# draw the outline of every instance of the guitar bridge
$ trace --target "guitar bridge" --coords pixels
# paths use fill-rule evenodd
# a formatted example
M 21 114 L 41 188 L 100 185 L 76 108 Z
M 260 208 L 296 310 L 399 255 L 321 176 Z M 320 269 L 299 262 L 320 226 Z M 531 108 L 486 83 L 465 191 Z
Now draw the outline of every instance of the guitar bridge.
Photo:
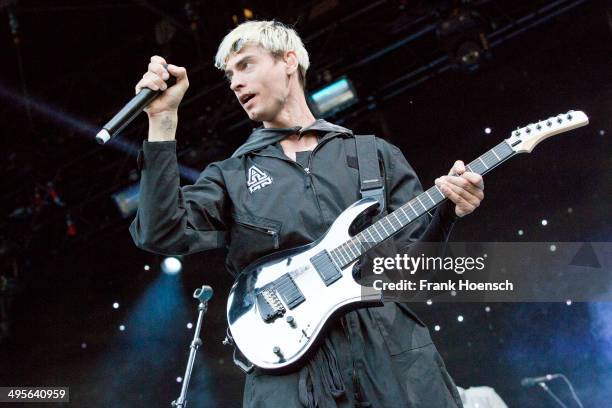
M 273 287 L 269 287 L 264 289 L 259 293 L 257 295 L 257 304 L 259 312 L 263 320 L 267 323 L 273 322 L 276 318 L 283 316 L 286 310 L 278 297 L 274 291 Z

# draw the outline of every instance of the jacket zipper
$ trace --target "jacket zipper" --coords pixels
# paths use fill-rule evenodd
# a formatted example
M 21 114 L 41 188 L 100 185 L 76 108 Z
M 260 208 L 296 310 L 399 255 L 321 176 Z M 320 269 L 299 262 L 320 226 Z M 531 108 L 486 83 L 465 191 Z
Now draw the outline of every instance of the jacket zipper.
M 270 229 L 266 227 L 261 227 L 253 225 L 238 221 L 236 221 L 236 223 L 246 228 L 269 235 L 273 238 L 274 242 L 274 249 L 278 249 L 279 247 L 279 241 L 278 232 L 272 229 Z
M 308 158 L 308 167 L 304 168 L 309 178 L 310 183 L 320 214 L 322 220 L 325 220 L 322 209 L 319 202 L 314 183 L 311 173 L 312 163 L 312 159 L 315 153 L 322 145 L 326 143 L 334 137 L 338 135 L 335 134 L 328 137 L 324 137 L 315 147 L 310 154 Z
M 336 133 L 326 137 L 322 138 L 318 144 L 314 148 L 309 156 L 308 163 L 308 167 L 305 167 L 296 161 L 291 160 L 288 158 L 283 158 L 276 156 L 264 154 L 256 153 L 252 154 L 257 155 L 263 157 L 267 157 L 274 158 L 288 162 L 299 167 L 303 170 L 306 175 L 308 179 L 308 184 L 312 189 L 315 201 L 322 221 L 325 219 L 317 196 L 315 187 L 311 172 L 312 158 L 314 154 L 322 145 L 326 143 L 334 137 L 341 133 Z

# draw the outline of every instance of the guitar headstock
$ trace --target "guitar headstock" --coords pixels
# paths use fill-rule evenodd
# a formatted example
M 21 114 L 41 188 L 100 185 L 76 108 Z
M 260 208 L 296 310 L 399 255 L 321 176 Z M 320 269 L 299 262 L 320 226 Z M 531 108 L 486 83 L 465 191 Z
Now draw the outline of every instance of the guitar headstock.
M 589 121 L 585 113 L 581 111 L 570 111 L 566 113 L 558 115 L 523 127 L 513 131 L 511 137 L 506 140 L 515 152 L 520 153 L 530 153 L 538 143 L 549 137 L 580 127 L 587 125 Z

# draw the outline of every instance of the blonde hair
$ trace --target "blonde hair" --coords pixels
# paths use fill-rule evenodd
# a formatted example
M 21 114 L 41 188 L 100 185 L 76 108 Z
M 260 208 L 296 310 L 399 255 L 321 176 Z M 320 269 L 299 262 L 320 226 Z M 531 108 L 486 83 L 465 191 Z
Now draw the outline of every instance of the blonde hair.
M 231 55 L 239 52 L 248 43 L 258 44 L 277 57 L 282 55 L 287 51 L 294 51 L 297 57 L 299 66 L 299 79 L 302 87 L 305 87 L 305 76 L 310 64 L 308 54 L 301 39 L 295 30 L 279 22 L 273 20 L 271 21 L 249 21 L 241 24 L 235 28 L 225 36 L 218 48 L 215 58 L 215 67 L 221 70 L 225 70 L 227 65 L 227 61 Z

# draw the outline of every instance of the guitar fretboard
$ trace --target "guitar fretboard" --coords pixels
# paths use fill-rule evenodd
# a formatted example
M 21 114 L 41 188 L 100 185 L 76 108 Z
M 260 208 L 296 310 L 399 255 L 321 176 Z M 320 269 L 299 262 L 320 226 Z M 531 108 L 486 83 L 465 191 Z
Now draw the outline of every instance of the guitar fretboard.
M 446 198 L 436 185 L 417 196 L 410 201 L 365 229 L 329 252 L 332 259 L 338 267 L 343 268 L 355 260 L 367 251 L 398 232 L 412 222 L 433 209 L 446 200 Z M 485 174 L 515 154 L 511 146 L 505 140 L 465 166 L 467 170 L 481 175 Z

